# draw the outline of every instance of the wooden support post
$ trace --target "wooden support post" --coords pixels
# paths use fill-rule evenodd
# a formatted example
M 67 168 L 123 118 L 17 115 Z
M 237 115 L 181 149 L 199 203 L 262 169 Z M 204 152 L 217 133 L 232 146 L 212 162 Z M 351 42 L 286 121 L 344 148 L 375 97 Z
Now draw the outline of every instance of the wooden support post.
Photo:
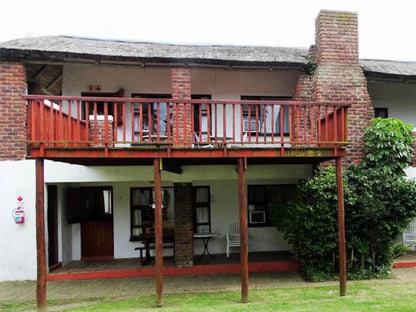
M 40 311 L 46 311 L 46 260 L 45 231 L 44 192 L 44 160 L 39 158 L 35 160 L 36 183 L 36 237 L 37 259 L 37 306 Z
M 339 272 L 340 292 L 340 296 L 346 296 L 346 265 L 345 242 L 345 230 L 344 207 L 344 191 L 343 184 L 342 165 L 342 161 L 341 157 L 336 157 L 336 168 L 337 190 L 337 194 L 338 228 L 338 233 L 339 255 Z
M 248 302 L 249 284 L 248 265 L 247 224 L 247 197 L 246 192 L 245 169 L 245 163 L 243 158 L 238 158 L 238 168 L 239 204 L 239 208 L 240 230 L 240 252 L 241 274 L 241 301 L 244 303 Z
M 156 266 L 155 270 L 156 276 L 156 290 L 157 298 L 156 305 L 159 307 L 163 306 L 163 246 L 162 215 L 162 203 L 161 176 L 160 159 L 156 157 L 153 162 L 154 170 L 154 183 L 155 205 L 155 250 Z

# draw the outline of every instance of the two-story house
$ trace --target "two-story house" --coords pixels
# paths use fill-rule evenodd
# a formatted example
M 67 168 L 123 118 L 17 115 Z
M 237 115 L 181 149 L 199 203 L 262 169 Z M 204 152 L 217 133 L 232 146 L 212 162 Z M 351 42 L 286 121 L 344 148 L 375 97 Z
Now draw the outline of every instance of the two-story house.
M 315 166 L 324 161 L 335 160 L 340 172 L 342 158 L 345 164 L 361 157 L 362 131 L 373 116 L 397 117 L 416 125 L 416 63 L 359 59 L 357 15 L 349 12 L 321 11 L 316 21 L 316 43 L 310 49 L 267 47 L 181 45 L 100 40 L 60 36 L 17 39 L 0 44 L 0 193 L 2 200 L 0 212 L 1 253 L 0 258 L 0 280 L 37 279 L 43 292 L 48 269 L 78 260 L 138 258 L 137 248 L 149 236 L 155 237 L 156 273 L 160 286 L 164 256 L 173 256 L 176 267 L 193 267 L 194 257 L 204 251 L 206 240 L 195 239 L 195 234 L 214 234 L 209 242 L 209 253 L 225 255 L 227 246 L 225 237 L 229 224 L 240 223 L 242 274 L 248 280 L 247 252 L 287 251 L 291 248 L 272 224 L 271 206 L 284 197 L 300 180 L 311 176 Z M 173 249 L 163 249 L 163 240 L 173 242 Z M 416 176 L 415 171 L 409 168 L 408 175 Z M 338 206 L 342 214 L 342 197 Z

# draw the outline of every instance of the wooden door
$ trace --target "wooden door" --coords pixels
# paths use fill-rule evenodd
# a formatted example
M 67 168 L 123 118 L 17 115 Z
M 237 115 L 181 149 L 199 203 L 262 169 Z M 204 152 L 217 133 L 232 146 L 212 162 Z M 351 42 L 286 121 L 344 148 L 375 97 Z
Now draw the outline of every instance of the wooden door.
M 68 223 L 80 223 L 81 231 L 81 260 L 114 259 L 113 228 L 113 218 L 112 187 L 104 186 L 106 187 L 85 187 L 71 188 L 67 190 L 67 199 Z
M 94 222 L 81 222 L 81 256 L 82 260 L 89 260 L 110 259 L 114 259 L 113 246 L 113 221 L 96 221 Z
M 85 260 L 106 259 L 113 259 L 114 255 L 113 230 L 112 199 L 112 191 L 111 187 L 83 187 L 81 190 L 81 194 L 83 210 L 83 216 L 81 224 L 81 259 Z

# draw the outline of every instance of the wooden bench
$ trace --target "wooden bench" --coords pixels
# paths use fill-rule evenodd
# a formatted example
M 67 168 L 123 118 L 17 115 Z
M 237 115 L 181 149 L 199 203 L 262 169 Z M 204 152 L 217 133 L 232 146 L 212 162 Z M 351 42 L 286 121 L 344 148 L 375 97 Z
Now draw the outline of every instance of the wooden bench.
M 148 257 L 150 250 L 154 250 L 156 246 L 155 245 L 154 243 L 150 243 L 148 247 L 144 246 L 136 247 L 133 249 L 139 251 L 140 262 L 142 266 L 143 266 L 149 263 L 150 261 L 150 256 Z M 172 242 L 164 242 L 162 246 L 164 250 L 165 249 L 174 249 L 174 243 Z M 145 253 L 144 255 L 142 254 Z

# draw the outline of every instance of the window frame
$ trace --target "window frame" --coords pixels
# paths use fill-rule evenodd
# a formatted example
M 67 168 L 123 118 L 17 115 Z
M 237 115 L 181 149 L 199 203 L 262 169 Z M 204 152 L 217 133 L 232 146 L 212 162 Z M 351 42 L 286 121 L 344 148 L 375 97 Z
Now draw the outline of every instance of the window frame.
M 375 118 L 379 118 L 377 117 L 384 118 L 388 118 L 389 114 L 388 113 L 388 108 L 386 107 L 374 107 L 374 112 Z
M 270 227 L 275 225 L 272 222 L 271 204 L 267 189 L 272 187 L 277 188 L 281 188 L 281 193 L 286 195 L 292 191 L 296 186 L 298 184 L 251 184 L 247 186 L 247 217 L 248 227 Z M 250 213 L 252 211 L 265 211 L 265 223 L 251 222 Z M 264 200 L 251 200 L 250 198 L 254 188 L 264 188 L 264 192 L 265 198 Z M 249 206 L 264 206 L 264 209 L 257 209 L 253 207 L 253 209 Z
M 211 197 L 210 186 L 203 185 L 205 186 L 192 186 L 193 198 L 193 229 L 194 233 L 207 233 L 205 232 L 197 232 L 198 225 L 199 226 L 208 226 L 209 230 L 208 233 L 210 233 L 212 228 L 211 221 L 212 220 L 211 215 Z M 197 220 L 197 208 L 204 208 L 205 206 L 208 210 L 208 222 L 198 223 Z M 197 202 L 196 193 L 197 195 L 197 189 L 198 189 L 201 188 L 207 189 L 208 195 L 208 201 L 206 202 Z
M 288 96 L 263 96 L 241 95 L 241 100 L 254 101 L 290 101 L 293 99 Z M 288 106 L 283 106 L 284 121 L 283 130 L 283 135 L 290 135 L 290 111 Z M 264 132 L 264 123 L 263 116 L 264 116 L 262 108 L 266 106 L 260 106 L 259 115 L 259 125 L 257 131 L 259 134 L 263 134 L 267 136 L 271 136 L 273 132 L 269 131 Z M 280 109 L 274 121 L 276 123 L 273 135 L 280 135 Z M 248 112 L 246 114 L 246 109 L 248 110 L 248 105 L 243 105 L 243 112 L 242 114 L 243 118 L 248 116 Z M 251 122 L 255 121 L 255 114 L 253 117 L 253 111 L 250 111 Z M 250 128 L 250 133 L 256 133 L 256 128 Z M 255 105 L 251 105 L 254 109 Z M 248 132 L 248 130 L 246 131 L 243 130 L 244 132 Z M 268 128 L 266 123 L 266 129 Z
M 154 234 L 154 224 L 155 220 L 154 211 L 154 207 L 155 203 L 154 198 L 154 187 L 130 187 L 130 237 L 129 241 L 136 241 L 140 240 L 139 236 L 143 234 Z M 149 204 L 139 205 L 133 205 L 133 194 L 135 190 L 144 190 L 149 191 Z M 163 197 L 165 191 L 174 190 L 174 187 L 166 186 L 162 188 L 162 213 L 163 211 L 163 206 L 164 202 Z M 141 223 L 137 225 L 134 224 L 135 210 L 141 211 L 139 219 Z M 143 211 L 146 213 L 150 213 L 150 220 L 146 220 L 147 224 L 143 224 Z M 133 233 L 135 229 L 141 229 L 141 233 L 137 235 Z M 164 218 L 164 222 L 171 220 L 172 219 L 165 220 Z M 149 226 L 149 221 L 150 223 L 150 229 Z

